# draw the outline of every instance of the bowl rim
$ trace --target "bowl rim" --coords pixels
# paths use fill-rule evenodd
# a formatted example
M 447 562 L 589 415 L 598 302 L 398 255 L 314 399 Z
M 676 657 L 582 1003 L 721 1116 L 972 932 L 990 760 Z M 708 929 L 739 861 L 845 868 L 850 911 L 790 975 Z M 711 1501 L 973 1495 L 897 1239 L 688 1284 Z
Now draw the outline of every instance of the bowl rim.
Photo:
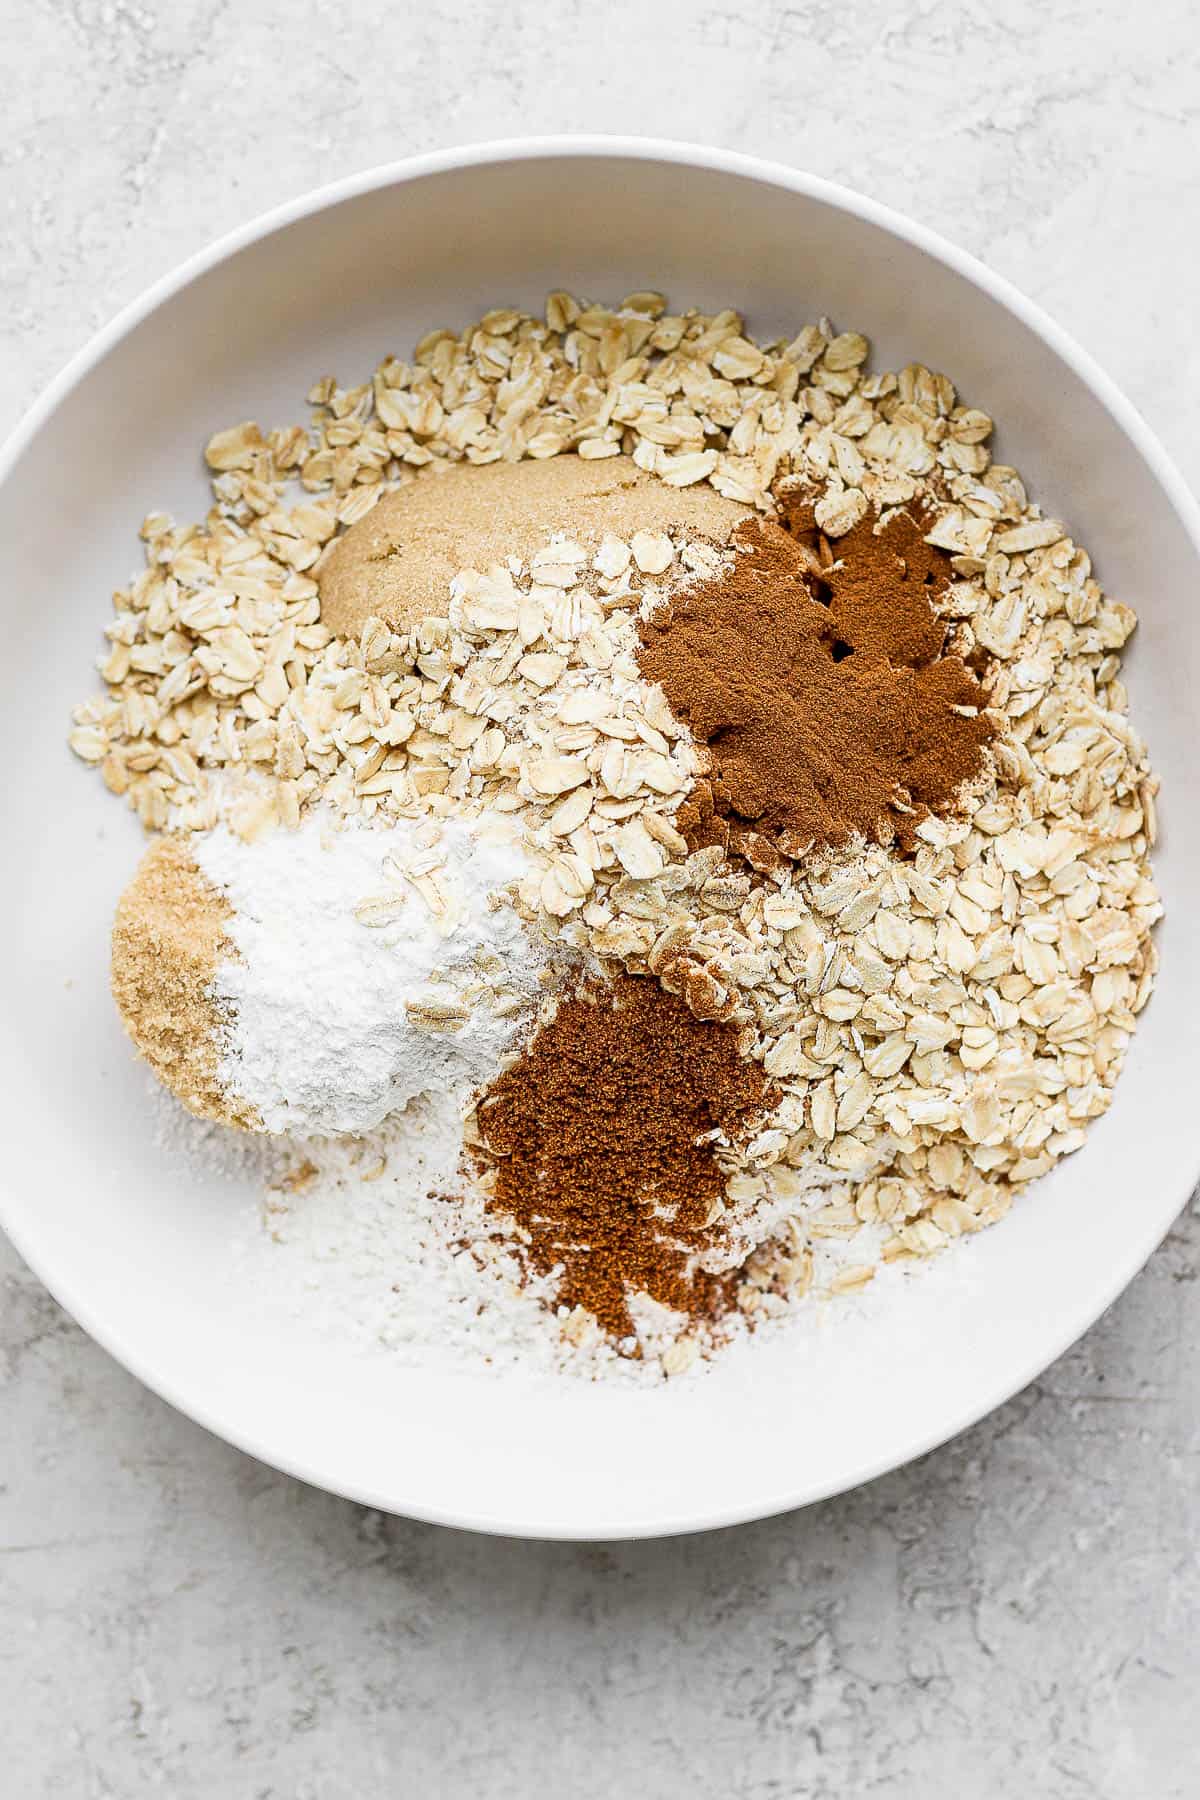
M 235 254 L 300 220 L 387 187 L 477 167 L 557 159 L 642 161 L 752 180 L 824 203 L 898 238 L 957 274 L 1016 317 L 1090 390 L 1158 482 L 1200 561 L 1200 505 L 1167 450 L 1130 400 L 1066 330 L 1004 277 L 936 231 L 849 187 L 773 160 L 684 140 L 613 134 L 558 134 L 480 140 L 375 165 L 311 189 L 256 216 L 211 241 L 150 284 L 103 325 L 46 385 L 0 444 L 0 487 L 9 479 L 33 440 L 75 388 L 143 321 L 193 282 Z M 1064 1318 L 1050 1357 L 1039 1350 L 899 1454 L 864 1457 L 850 1473 L 811 1489 L 800 1483 L 734 1507 L 593 1526 L 587 1534 L 543 1520 L 533 1525 L 468 1505 L 451 1508 L 404 1502 L 353 1483 L 344 1484 L 300 1457 L 265 1453 L 252 1437 L 221 1416 L 222 1409 L 179 1396 L 135 1347 L 124 1344 L 121 1328 L 94 1319 L 87 1298 L 43 1272 L 37 1256 L 0 1206 L 0 1225 L 31 1270 L 91 1338 L 156 1395 L 225 1442 L 313 1486 L 385 1512 L 451 1527 L 528 1540 L 605 1541 L 681 1535 L 771 1517 L 847 1492 L 927 1454 L 954 1439 L 1024 1389 L 1090 1329 L 1144 1266 L 1188 1203 L 1199 1171 L 1128 1240 L 1126 1249 L 1101 1291 Z

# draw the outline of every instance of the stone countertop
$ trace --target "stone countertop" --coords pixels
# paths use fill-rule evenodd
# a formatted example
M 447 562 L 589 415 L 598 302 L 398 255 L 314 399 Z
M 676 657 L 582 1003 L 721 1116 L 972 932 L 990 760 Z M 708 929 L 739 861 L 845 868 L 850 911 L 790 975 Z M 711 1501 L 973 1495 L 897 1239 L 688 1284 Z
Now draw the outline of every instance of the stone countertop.
M 963 1794 L 973 1800 L 1165 1800 L 1196 1792 L 1200 1512 L 1200 1228 L 1194 1211 L 1086 1340 L 1016 1400 L 949 1447 L 848 1497 L 760 1525 L 668 1543 L 595 1548 L 495 1542 L 383 1517 L 277 1475 L 216 1441 L 141 1389 L 66 1318 L 7 1247 L 0 1249 L 0 1662 L 7 1793 L 76 1799 L 163 1790 L 177 1800 L 363 1800 L 380 1793 L 671 1800 L 685 1791 L 738 1800 Z M 983 257 L 1047 307 L 1101 359 L 1200 485 L 1197 208 L 1200 63 L 1191 0 L 1006 0 L 608 0 L 607 5 L 441 0 L 423 10 L 369 0 L 0 0 L 7 83 L 0 143 L 0 431 L 94 327 L 213 235 L 319 182 L 406 153 L 529 129 L 636 132 L 712 141 L 806 166 L 911 212 Z

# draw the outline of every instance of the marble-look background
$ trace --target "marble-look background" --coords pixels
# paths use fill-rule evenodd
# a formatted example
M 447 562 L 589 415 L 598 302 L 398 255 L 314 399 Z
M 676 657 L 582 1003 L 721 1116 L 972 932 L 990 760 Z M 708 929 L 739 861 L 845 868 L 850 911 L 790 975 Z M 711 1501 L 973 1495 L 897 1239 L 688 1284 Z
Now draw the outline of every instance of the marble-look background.
M 1163 1800 L 1195 1794 L 1200 1776 L 1197 1526 L 1200 1522 L 1200 1233 L 1194 1213 L 1086 1341 L 1023 1395 L 954 1445 L 852 1496 L 776 1521 L 690 1540 L 599 1549 L 492 1542 L 386 1518 L 309 1490 L 226 1448 L 149 1396 L 74 1327 L 7 1248 L 0 1251 L 0 1739 L 13 1800 L 168 1793 L 176 1800 L 365 1800 L 377 1794 L 458 1796 L 758 1800 L 964 1795 L 969 1800 Z M 1051 309 L 1115 374 L 1198 484 L 1200 51 L 1191 0 L 752 0 L 428 0 L 0 0 L 5 96 L 0 135 L 0 429 L 111 311 L 206 240 L 287 196 L 361 166 L 456 141 L 535 130 L 637 131 L 714 141 L 801 164 L 908 210 L 981 255 Z

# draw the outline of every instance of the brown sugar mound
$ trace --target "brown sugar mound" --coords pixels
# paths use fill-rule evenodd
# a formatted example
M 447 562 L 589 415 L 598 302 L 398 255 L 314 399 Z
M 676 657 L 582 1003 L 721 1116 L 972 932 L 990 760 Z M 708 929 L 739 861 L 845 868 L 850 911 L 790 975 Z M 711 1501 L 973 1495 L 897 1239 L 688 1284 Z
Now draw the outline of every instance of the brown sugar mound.
M 226 1093 L 218 1074 L 221 1017 L 211 993 L 218 962 L 231 951 L 225 928 L 232 911 L 226 899 L 205 879 L 184 842 L 168 835 L 152 843 L 117 905 L 112 936 L 111 989 L 127 1033 L 159 1079 L 194 1115 L 249 1129 L 263 1128 L 256 1113 Z
M 641 470 L 626 456 L 595 461 L 564 453 L 549 459 L 480 465 L 460 464 L 421 476 L 410 485 L 383 497 L 368 515 L 334 542 L 319 573 L 322 622 L 338 636 L 357 637 L 365 620 L 374 614 L 402 631 L 420 617 L 445 612 L 451 578 L 465 568 L 484 569 L 512 554 L 526 559 L 559 530 L 591 548 L 607 531 L 627 540 L 639 531 L 679 531 L 723 546 L 751 509 L 721 497 L 705 483 L 677 490 Z
M 694 1319 L 715 1318 L 730 1304 L 732 1280 L 694 1269 L 696 1254 L 720 1240 L 706 1222 L 725 1189 L 712 1138 L 719 1131 L 731 1142 L 746 1138 L 774 1097 L 760 1065 L 740 1056 L 736 1028 L 695 1019 L 684 1002 L 649 979 L 623 976 L 612 985 L 587 983 L 563 1001 L 514 1066 L 495 1081 L 478 1107 L 479 1132 L 494 1179 L 488 1209 L 510 1216 L 520 1225 L 530 1264 L 543 1275 L 561 1266 L 558 1304 L 588 1309 L 606 1331 L 620 1337 L 631 1330 L 628 1293 L 638 1291 Z
M 681 593 L 642 628 L 641 670 L 661 684 L 673 709 L 711 754 L 711 768 L 676 815 L 676 824 L 694 847 L 715 842 L 766 869 L 782 855 L 799 858 L 813 846 L 843 846 L 856 835 L 911 850 L 921 820 L 949 808 L 986 769 L 985 749 L 995 733 L 986 691 L 960 657 L 946 652 L 946 625 L 934 607 L 950 583 L 950 559 L 924 541 L 925 517 L 900 513 L 881 526 L 871 513 L 832 544 L 816 529 L 811 504 L 784 499 L 781 525 L 755 520 L 738 527 L 733 565 Z

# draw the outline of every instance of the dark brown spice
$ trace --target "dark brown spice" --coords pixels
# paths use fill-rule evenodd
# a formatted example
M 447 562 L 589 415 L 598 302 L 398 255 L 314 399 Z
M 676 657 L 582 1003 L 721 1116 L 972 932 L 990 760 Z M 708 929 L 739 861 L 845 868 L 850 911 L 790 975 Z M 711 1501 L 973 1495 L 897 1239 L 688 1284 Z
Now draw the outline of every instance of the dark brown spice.
M 649 979 L 621 976 L 614 984 L 586 983 L 561 1002 L 554 1018 L 538 1032 L 516 1065 L 499 1077 L 479 1105 L 478 1120 L 486 1161 L 496 1175 L 488 1209 L 511 1216 L 526 1234 L 529 1263 L 542 1274 L 562 1265 L 558 1303 L 587 1308 L 606 1331 L 620 1338 L 632 1331 L 627 1296 L 634 1289 L 695 1319 L 718 1317 L 732 1299 L 733 1279 L 694 1270 L 695 1254 L 720 1240 L 705 1222 L 725 1187 L 712 1138 L 720 1132 L 732 1143 L 746 1138 L 774 1097 L 760 1066 L 742 1059 L 734 1027 L 696 1020 L 683 1001 Z
M 872 513 L 832 545 L 817 529 L 810 500 L 783 498 L 779 523 L 750 520 L 735 531 L 733 566 L 683 592 L 643 628 L 639 665 L 711 754 L 711 769 L 679 811 L 676 822 L 693 847 L 716 842 L 763 870 L 782 854 L 797 858 L 813 846 L 842 846 L 856 833 L 911 850 L 916 826 L 932 812 L 945 812 L 982 769 L 985 747 L 994 735 L 985 690 L 959 655 L 946 653 L 946 625 L 934 607 L 950 583 L 949 557 L 923 540 L 929 521 L 919 513 L 897 513 L 882 528 Z

